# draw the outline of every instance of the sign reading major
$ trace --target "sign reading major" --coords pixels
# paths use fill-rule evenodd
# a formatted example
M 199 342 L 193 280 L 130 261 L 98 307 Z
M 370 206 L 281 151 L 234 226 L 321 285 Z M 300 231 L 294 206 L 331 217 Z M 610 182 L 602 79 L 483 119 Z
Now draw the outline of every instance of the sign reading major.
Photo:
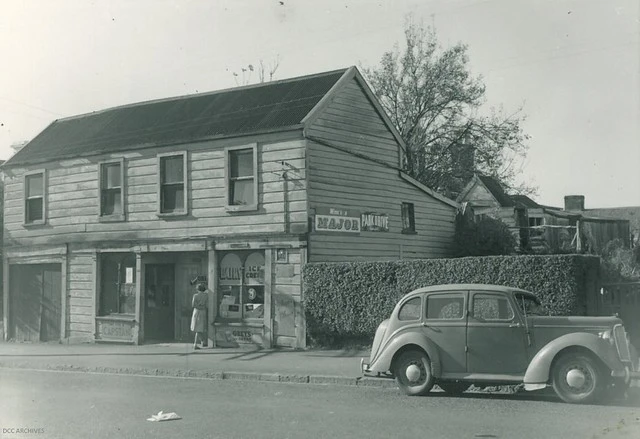
M 360 233 L 361 227 L 361 220 L 360 213 L 351 210 L 331 208 L 317 208 L 315 219 L 315 230 L 321 232 L 354 233 Z

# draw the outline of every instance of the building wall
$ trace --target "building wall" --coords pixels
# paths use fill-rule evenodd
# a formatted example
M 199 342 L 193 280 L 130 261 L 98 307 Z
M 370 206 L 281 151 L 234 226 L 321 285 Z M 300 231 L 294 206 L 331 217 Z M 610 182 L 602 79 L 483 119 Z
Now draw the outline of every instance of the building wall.
M 319 115 L 307 131 L 310 140 L 307 144 L 308 164 L 308 193 L 310 216 L 331 208 L 388 215 L 389 231 L 362 231 L 358 233 L 335 233 L 311 232 L 309 239 L 309 261 L 344 261 L 364 259 L 426 258 L 449 256 L 454 238 L 456 208 L 432 197 L 399 176 L 400 145 L 354 78 L 343 87 L 333 100 Z M 414 203 L 416 234 L 402 234 L 401 206 L 402 202 Z
M 299 233 L 306 231 L 307 223 L 306 177 L 304 143 L 299 132 L 259 137 L 250 137 L 142 150 L 134 152 L 64 161 L 26 168 L 6 170 L 4 239 L 5 247 L 111 240 L 128 241 L 223 236 L 236 234 Z M 225 208 L 224 147 L 254 143 L 258 141 L 258 190 L 259 208 L 258 212 L 228 213 Z M 157 212 L 157 186 L 158 182 L 157 153 L 188 151 L 188 216 L 169 219 L 158 218 Z M 126 203 L 126 222 L 105 223 L 99 222 L 98 171 L 100 161 L 125 157 Z M 24 226 L 24 172 L 36 169 L 47 169 L 47 223 L 43 226 Z M 284 170 L 288 170 L 286 182 L 282 175 Z

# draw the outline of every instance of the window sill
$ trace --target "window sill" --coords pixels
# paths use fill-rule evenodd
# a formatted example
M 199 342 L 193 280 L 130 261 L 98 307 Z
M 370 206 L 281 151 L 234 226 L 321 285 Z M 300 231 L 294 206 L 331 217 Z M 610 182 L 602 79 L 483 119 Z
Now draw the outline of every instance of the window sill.
M 46 222 L 43 220 L 40 221 L 28 222 L 23 223 L 23 227 L 28 228 L 35 228 L 40 227 L 46 225 Z
M 225 206 L 225 210 L 229 213 L 238 212 L 257 211 L 258 210 L 258 206 L 254 204 L 255 205 L 229 205 Z
M 122 313 L 120 314 L 112 314 L 100 316 L 96 316 L 96 320 L 111 320 L 124 321 L 135 322 L 135 315 L 133 314 L 128 314 Z
M 187 211 L 183 211 L 179 212 L 175 212 L 157 213 L 158 218 L 176 218 L 185 217 L 189 214 L 188 213 Z
M 264 320 L 255 318 L 251 319 L 234 319 L 222 318 L 218 317 L 213 323 L 213 326 L 237 326 L 239 327 L 243 326 L 247 327 L 262 327 L 264 324 Z
M 402 230 L 401 234 L 412 235 L 417 235 L 417 232 L 414 230 Z
M 102 215 L 98 217 L 99 222 L 124 222 L 126 217 L 122 214 L 115 214 L 113 215 Z

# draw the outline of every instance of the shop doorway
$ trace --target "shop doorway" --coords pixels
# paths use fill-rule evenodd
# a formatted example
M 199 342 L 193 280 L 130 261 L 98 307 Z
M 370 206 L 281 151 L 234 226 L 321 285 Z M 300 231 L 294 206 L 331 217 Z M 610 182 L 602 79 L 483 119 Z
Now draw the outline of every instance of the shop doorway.
M 145 281 L 144 285 L 145 289 L 144 300 L 144 332 L 146 341 L 169 341 L 174 340 L 175 316 L 175 264 L 147 264 L 145 267 Z
M 61 269 L 61 264 L 26 264 L 22 265 L 12 265 L 10 269 L 10 280 L 9 335 L 17 341 L 52 341 L 61 339 L 61 304 L 62 300 Z

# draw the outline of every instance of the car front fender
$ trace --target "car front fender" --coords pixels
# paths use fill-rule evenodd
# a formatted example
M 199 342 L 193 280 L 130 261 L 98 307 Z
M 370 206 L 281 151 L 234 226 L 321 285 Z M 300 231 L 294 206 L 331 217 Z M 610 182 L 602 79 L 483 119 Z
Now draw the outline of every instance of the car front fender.
M 604 364 L 612 370 L 623 370 L 624 366 L 618 358 L 616 348 L 607 341 L 591 333 L 578 332 L 564 335 L 553 340 L 543 347 L 534 357 L 527 368 L 524 379 L 524 384 L 540 384 L 547 383 L 550 378 L 550 372 L 552 363 L 560 351 L 566 348 L 573 347 L 578 347 L 586 349 L 602 360 Z
M 407 346 L 413 345 L 422 349 L 430 357 L 432 368 L 432 374 L 437 378 L 441 376 L 440 358 L 439 351 L 436 345 L 429 339 L 414 332 L 404 331 L 393 335 L 389 341 L 380 349 L 380 354 L 374 360 L 369 367 L 371 371 L 376 372 L 385 373 L 391 370 L 392 362 L 397 352 Z

